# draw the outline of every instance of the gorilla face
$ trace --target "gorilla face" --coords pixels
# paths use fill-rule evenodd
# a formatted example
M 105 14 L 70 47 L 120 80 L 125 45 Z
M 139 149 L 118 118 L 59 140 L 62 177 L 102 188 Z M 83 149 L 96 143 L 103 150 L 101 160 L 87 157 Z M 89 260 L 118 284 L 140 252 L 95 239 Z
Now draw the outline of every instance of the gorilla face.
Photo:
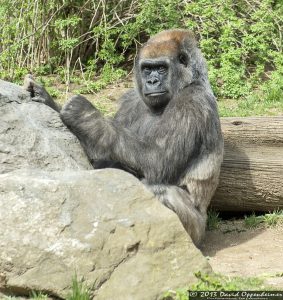
M 165 57 L 141 59 L 139 61 L 139 79 L 138 83 L 140 86 L 140 92 L 145 103 L 151 110 L 156 112 L 162 110 L 177 93 L 193 82 L 193 74 L 190 62 L 189 53 L 182 51 L 171 57 Z
M 166 58 L 158 58 L 156 59 L 144 59 L 140 61 L 139 66 L 141 77 L 141 90 L 143 97 L 145 103 L 153 110 L 157 110 L 161 109 L 167 105 L 171 98 L 171 90 L 170 79 L 171 75 L 170 64 L 170 60 Z
M 201 65 L 197 65 L 197 61 L 201 61 L 201 57 L 196 50 L 196 42 L 189 32 L 185 31 L 168 31 L 157 35 L 148 41 L 141 50 L 137 58 L 135 69 L 137 87 L 144 102 L 154 113 L 162 112 L 169 102 L 185 88 L 194 82 L 199 77 L 198 72 L 193 71 L 203 67 Z

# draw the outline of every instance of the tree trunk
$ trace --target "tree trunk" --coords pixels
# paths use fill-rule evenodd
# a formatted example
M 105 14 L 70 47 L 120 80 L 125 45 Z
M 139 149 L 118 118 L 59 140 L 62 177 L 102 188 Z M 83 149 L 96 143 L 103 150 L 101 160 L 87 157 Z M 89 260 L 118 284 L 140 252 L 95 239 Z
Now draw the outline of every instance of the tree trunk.
M 211 207 L 219 211 L 271 211 L 279 209 L 283 209 L 283 116 L 277 117 L 239 117 L 221 118 L 221 124 L 224 137 L 224 149 L 225 147 L 224 161 L 221 170 L 220 181 L 219 186 L 212 201 Z

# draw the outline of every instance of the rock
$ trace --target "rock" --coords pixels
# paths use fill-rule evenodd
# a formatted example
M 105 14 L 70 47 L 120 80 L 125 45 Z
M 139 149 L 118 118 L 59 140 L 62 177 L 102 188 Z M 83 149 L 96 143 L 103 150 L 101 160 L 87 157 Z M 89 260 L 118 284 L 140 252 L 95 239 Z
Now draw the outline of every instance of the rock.
M 37 102 L 33 102 L 29 94 L 17 85 L 0 80 L 0 173 L 4 173 L 22 168 L 39 168 L 43 170 L 55 171 L 72 170 L 84 170 L 92 168 L 76 137 L 70 133 L 68 129 L 63 124 L 58 113 L 47 106 Z
M 210 267 L 200 251 L 195 247 L 183 228 L 177 216 L 163 205 L 133 176 L 120 170 L 105 169 L 101 170 L 65 172 L 49 172 L 37 170 L 20 170 L 0 175 L 0 292 L 4 293 L 11 292 L 20 295 L 28 294 L 31 290 L 46 292 L 54 296 L 65 297 L 70 288 L 71 280 L 75 273 L 86 281 L 92 288 L 95 299 L 147 300 L 156 299 L 166 290 L 186 286 L 195 281 L 194 271 L 209 272 Z

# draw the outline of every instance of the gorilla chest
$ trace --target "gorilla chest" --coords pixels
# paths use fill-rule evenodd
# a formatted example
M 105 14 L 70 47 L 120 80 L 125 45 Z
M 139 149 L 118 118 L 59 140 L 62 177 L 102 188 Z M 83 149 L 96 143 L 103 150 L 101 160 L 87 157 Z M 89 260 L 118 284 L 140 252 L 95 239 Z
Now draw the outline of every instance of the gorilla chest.
M 158 128 L 161 122 L 161 118 L 162 117 L 153 115 L 147 114 L 142 114 L 144 115 L 137 116 L 137 118 L 134 122 L 130 124 L 129 129 L 132 132 L 136 134 L 141 137 L 149 137 L 156 136 L 157 134 Z

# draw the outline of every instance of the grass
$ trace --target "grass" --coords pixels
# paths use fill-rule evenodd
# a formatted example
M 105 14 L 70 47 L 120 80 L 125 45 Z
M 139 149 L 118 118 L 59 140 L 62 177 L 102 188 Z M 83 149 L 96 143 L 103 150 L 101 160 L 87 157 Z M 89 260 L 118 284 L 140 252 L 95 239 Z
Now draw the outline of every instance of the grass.
M 181 289 L 174 291 L 171 290 L 164 294 L 163 300 L 189 300 L 188 291 L 241 291 L 245 290 L 249 291 L 254 290 L 261 291 L 274 290 L 274 288 L 269 287 L 264 284 L 264 278 L 256 277 L 250 277 L 246 278 L 240 277 L 234 277 L 224 276 L 220 274 L 212 273 L 214 274 L 205 274 L 198 272 L 194 274 L 198 280 L 197 283 L 192 285 L 187 288 Z
M 221 117 L 236 117 L 259 116 L 273 116 L 278 115 L 283 113 L 283 99 L 278 98 L 277 101 L 265 99 L 260 99 L 251 96 L 245 99 L 227 99 L 219 100 L 218 103 L 219 113 Z
M 243 223 L 244 227 L 248 229 L 250 229 L 262 227 L 274 227 L 278 225 L 282 225 L 283 223 L 283 210 L 275 210 L 275 211 L 267 213 L 263 215 L 258 215 L 253 212 L 252 214 L 244 216 Z M 223 221 L 219 216 L 219 212 L 217 212 L 213 210 L 209 210 L 208 212 L 207 225 L 207 230 L 211 231 L 212 230 L 216 230 L 220 228 L 220 225 L 226 223 L 226 221 Z M 231 229 L 225 229 L 224 233 L 235 231 L 235 229 L 235 228 Z M 236 229 L 239 232 L 244 231 L 246 230 L 242 228 L 238 228 L 240 229 Z
M 34 300 L 44 300 L 48 299 L 48 296 L 40 292 L 38 292 L 32 291 L 30 297 Z
M 263 223 L 263 216 L 258 216 L 254 213 L 249 216 L 245 216 L 244 218 L 244 222 L 245 226 L 246 227 L 250 229 L 259 227 L 259 225 Z
M 257 228 L 261 226 L 268 227 L 272 227 L 283 224 L 283 210 L 276 210 L 278 211 L 271 212 L 267 214 L 263 215 L 257 215 L 254 213 L 248 216 L 245 216 L 244 221 L 245 226 L 250 229 L 255 228 Z
M 220 225 L 221 219 L 219 216 L 219 213 L 213 210 L 209 210 L 208 212 L 207 223 L 207 229 L 209 230 L 213 230 L 218 229 Z
M 67 297 L 66 300 L 90 300 L 91 298 L 91 292 L 89 288 L 84 284 L 82 280 L 78 280 L 76 273 L 72 280 L 72 288 L 70 293 Z
M 30 295 L 28 299 L 37 300 L 47 300 L 48 298 L 48 296 L 40 292 L 31 291 Z M 12 296 L 4 296 L 2 299 L 0 295 L 0 300 L 18 300 L 19 298 Z M 20 298 L 23 299 L 25 298 Z
M 70 293 L 67 295 L 66 300 L 88 300 L 92 299 L 90 290 L 83 282 L 83 280 L 78 280 L 78 278 L 76 274 L 75 274 L 72 280 L 72 285 Z M 49 297 L 41 292 L 38 292 L 32 291 L 28 299 L 37 300 L 47 300 Z M 19 298 L 12 296 L 4 296 L 2 299 L 0 295 L 0 300 L 18 300 Z
M 283 212 L 282 210 L 280 211 L 276 211 L 272 213 L 265 214 L 263 220 L 263 221 L 266 225 L 271 227 L 274 226 L 283 224 Z

